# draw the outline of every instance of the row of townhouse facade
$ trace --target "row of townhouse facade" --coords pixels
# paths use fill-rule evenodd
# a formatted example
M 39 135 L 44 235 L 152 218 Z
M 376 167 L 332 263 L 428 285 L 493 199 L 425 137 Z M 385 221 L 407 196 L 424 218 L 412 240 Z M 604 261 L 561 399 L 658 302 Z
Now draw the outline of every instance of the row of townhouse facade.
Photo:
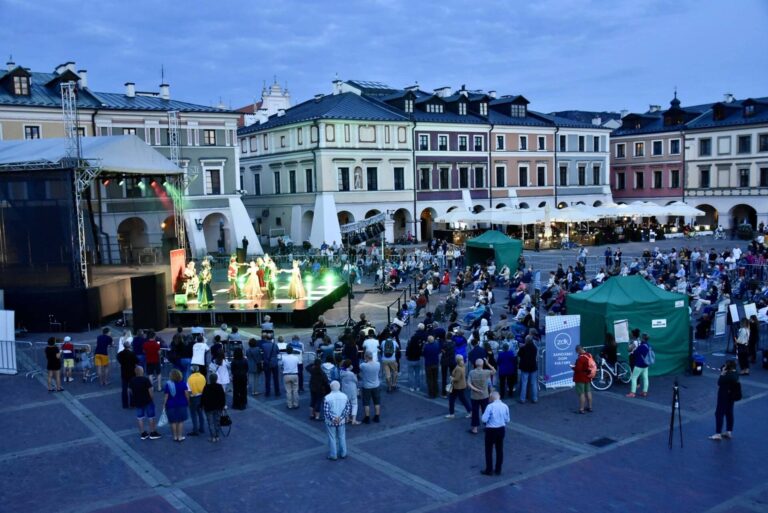
M 254 244 L 258 244 L 251 220 L 241 200 L 239 177 L 239 155 L 236 131 L 239 115 L 227 109 L 194 104 L 171 99 L 169 84 L 161 84 L 158 92 L 139 92 L 133 82 L 127 82 L 123 92 L 99 92 L 89 88 L 87 70 L 77 69 L 74 62 L 67 62 L 48 72 L 31 71 L 10 61 L 0 75 L 0 140 L 58 138 L 66 136 L 61 104 L 60 84 L 69 81 L 77 83 L 78 127 L 81 137 L 130 135 L 137 137 L 170 159 L 169 110 L 177 113 L 180 166 L 188 173 L 184 217 L 189 247 L 195 257 L 220 250 L 233 251 L 244 236 Z M 151 186 L 152 176 L 141 179 L 100 180 L 91 187 L 94 226 L 87 234 L 91 244 L 98 239 L 104 263 L 133 263 L 146 251 L 163 259 L 168 250 L 176 246 L 173 208 L 158 189 Z M 0 192 L 4 199 L 11 202 L 25 200 L 25 192 L 18 189 Z M 163 183 L 162 177 L 157 177 L 156 183 Z
M 661 204 L 682 200 L 704 211 L 706 215 L 697 219 L 697 224 L 730 228 L 748 222 L 753 228 L 768 225 L 768 98 L 750 98 L 739 100 L 727 93 L 721 102 L 683 107 L 676 94 L 667 110 L 662 110 L 660 106 L 651 106 L 647 112 L 630 114 L 623 118 L 622 125 L 611 134 L 611 187 L 616 201 L 649 200 Z
M 385 237 L 391 242 L 411 235 L 420 240 L 428 239 L 445 226 L 434 220 L 458 207 L 479 210 L 516 206 L 521 208 L 583 204 L 595 205 L 611 201 L 609 182 L 609 129 L 603 126 L 531 111 L 528 100 L 521 95 L 497 97 L 495 93 L 442 88 L 429 93 L 413 87 L 398 90 L 377 82 L 336 80 L 332 94 L 321 95 L 275 114 L 264 122 L 240 128 L 241 174 L 245 204 L 256 221 L 256 231 L 265 236 L 287 233 L 295 241 L 309 240 L 313 244 L 339 242 L 339 226 L 388 212 L 392 220 L 385 223 Z

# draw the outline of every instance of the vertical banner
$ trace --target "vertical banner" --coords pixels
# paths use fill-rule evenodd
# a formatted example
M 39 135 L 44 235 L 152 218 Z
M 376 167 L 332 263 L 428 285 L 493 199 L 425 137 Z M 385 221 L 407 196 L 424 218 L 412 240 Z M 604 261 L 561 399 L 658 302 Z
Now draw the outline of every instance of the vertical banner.
M 172 285 L 173 294 L 178 293 L 183 282 L 186 263 L 186 253 L 184 249 L 175 249 L 170 251 L 170 261 Z
M 545 317 L 546 326 L 545 383 L 546 388 L 573 387 L 573 372 L 571 365 L 575 362 L 576 356 L 575 347 L 580 344 L 580 315 L 564 315 L 562 316 L 549 316 Z

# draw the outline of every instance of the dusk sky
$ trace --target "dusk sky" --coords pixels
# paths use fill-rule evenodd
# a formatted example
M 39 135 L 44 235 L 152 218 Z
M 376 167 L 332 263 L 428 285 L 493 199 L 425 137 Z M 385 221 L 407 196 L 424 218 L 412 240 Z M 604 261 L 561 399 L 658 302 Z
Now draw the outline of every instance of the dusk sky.
M 447 86 L 497 91 L 501 94 L 524 94 L 531 102 L 531 109 L 545 112 L 568 109 L 645 111 L 649 104 L 669 105 L 675 85 L 684 105 L 717 101 L 728 91 L 738 98 L 768 96 L 768 0 L 707 0 L 645 1 L 641 0 L 433 1 L 382 0 L 350 2 L 279 0 L 168 0 L 164 1 L 0 0 L 0 59 L 12 55 L 14 62 L 37 71 L 52 71 L 57 64 L 72 60 L 89 72 L 89 86 L 98 91 L 122 92 L 124 81 L 136 82 L 138 90 L 157 90 L 163 65 L 173 98 L 210 105 L 222 103 L 237 108 L 258 99 L 263 84 L 276 77 L 281 84 L 287 83 L 294 105 L 319 93 L 330 93 L 333 78 L 379 80 L 397 88 L 417 83 L 426 90 Z

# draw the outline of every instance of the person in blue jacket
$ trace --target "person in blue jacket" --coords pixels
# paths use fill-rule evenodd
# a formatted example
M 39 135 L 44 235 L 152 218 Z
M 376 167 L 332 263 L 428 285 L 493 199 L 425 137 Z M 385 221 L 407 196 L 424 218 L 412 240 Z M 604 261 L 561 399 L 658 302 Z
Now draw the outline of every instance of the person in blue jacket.
M 517 355 L 513 348 L 511 348 L 509 343 L 505 342 L 502 346 L 502 350 L 498 354 L 497 360 L 499 375 L 499 387 L 500 397 L 503 401 L 507 394 L 512 398 L 517 381 Z

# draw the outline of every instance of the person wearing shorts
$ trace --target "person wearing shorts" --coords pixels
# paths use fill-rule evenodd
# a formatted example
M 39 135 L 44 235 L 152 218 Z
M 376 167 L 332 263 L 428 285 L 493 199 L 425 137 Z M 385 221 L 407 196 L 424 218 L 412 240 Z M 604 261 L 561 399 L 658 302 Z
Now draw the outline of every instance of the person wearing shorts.
M 64 376 L 63 381 L 68 382 L 75 381 L 72 375 L 75 365 L 75 351 L 74 346 L 71 341 L 71 337 L 66 336 L 61 347 L 62 361 L 64 372 Z
M 97 368 L 97 374 L 99 378 L 99 382 L 101 386 L 105 386 L 109 384 L 108 378 L 109 372 L 109 361 L 108 350 L 113 344 L 113 340 L 110 334 L 110 328 L 106 327 L 102 329 L 102 334 L 97 337 L 96 346 L 94 353 L 94 363 Z
M 581 345 L 576 346 L 577 359 L 573 367 L 573 379 L 578 397 L 579 408 L 577 413 L 582 414 L 586 412 L 592 412 L 592 396 L 590 382 L 591 384 L 590 369 L 589 371 L 591 355 L 584 350 Z
M 140 366 L 136 366 L 135 371 L 135 375 L 128 384 L 133 404 L 136 410 L 136 414 L 140 438 L 145 441 L 148 438 L 154 440 L 162 437 L 156 430 L 156 413 L 151 381 L 145 376 L 143 370 Z M 145 431 L 145 418 L 148 422 L 149 432 Z
M 56 344 L 56 339 L 53 337 L 49 337 L 45 350 L 47 375 L 48 392 L 61 391 L 65 390 L 61 386 L 61 353 L 59 348 Z M 56 390 L 52 386 L 54 382 L 56 385 Z
M 371 352 L 365 352 L 365 362 L 360 365 L 360 375 L 362 383 L 362 397 L 365 416 L 362 422 L 365 424 L 370 424 L 370 402 L 373 402 L 375 415 L 372 422 L 380 423 L 380 382 L 379 375 L 381 364 L 377 361 L 373 361 L 373 356 Z

